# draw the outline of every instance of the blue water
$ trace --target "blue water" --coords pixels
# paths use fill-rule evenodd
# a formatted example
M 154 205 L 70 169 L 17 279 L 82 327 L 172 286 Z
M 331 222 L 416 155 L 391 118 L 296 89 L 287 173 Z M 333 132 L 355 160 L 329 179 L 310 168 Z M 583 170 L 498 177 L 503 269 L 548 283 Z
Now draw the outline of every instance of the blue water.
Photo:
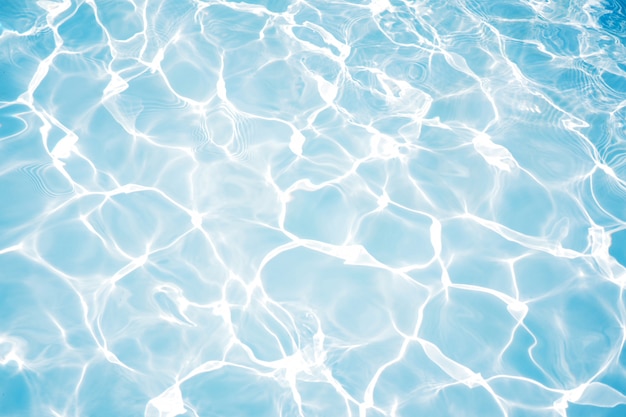
M 626 416 L 626 6 L 623 0 L 284 1 L 120 0 L 3 0 L 0 4 L 0 416 L 105 417 L 326 416 L 330 417 L 497 416 Z

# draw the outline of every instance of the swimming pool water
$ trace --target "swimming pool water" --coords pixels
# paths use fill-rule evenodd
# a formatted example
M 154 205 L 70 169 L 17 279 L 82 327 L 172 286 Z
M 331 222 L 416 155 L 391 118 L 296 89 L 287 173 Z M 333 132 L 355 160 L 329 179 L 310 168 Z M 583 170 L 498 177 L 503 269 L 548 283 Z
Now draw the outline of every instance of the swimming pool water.
M 622 0 L 354 0 L 332 1 L 74 0 L 5 0 L 0 3 L 0 417 L 70 417 L 405 416 L 625 416 L 626 407 L 626 6 Z

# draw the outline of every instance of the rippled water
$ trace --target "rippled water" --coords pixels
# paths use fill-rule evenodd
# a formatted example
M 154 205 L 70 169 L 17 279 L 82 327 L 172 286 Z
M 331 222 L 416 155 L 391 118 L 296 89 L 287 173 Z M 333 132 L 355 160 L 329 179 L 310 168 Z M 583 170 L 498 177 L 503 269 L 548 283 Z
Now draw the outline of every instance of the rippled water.
M 626 7 L 623 0 L 288 1 L 230 2 L 171 0 L 5 0 L 0 3 L 0 416 L 225 416 L 626 416 L 626 330 Z

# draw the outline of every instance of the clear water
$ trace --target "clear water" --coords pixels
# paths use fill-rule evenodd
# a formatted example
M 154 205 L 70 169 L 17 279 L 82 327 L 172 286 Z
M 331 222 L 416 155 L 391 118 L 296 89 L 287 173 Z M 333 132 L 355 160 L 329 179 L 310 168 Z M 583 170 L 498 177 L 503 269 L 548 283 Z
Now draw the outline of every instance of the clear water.
M 626 260 L 626 9 L 623 0 L 288 1 L 230 2 L 171 0 L 3 0 L 0 4 L 0 416 L 146 416 L 330 416 L 626 416 L 625 294 Z

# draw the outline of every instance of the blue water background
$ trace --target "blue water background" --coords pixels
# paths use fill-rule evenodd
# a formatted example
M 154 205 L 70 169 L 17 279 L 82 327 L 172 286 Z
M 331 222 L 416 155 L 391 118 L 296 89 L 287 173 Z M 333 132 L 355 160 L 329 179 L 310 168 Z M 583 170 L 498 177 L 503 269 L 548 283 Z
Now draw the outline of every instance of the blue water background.
M 3 0 L 0 4 L 0 416 L 232 417 L 239 416 L 511 416 L 626 416 L 625 294 L 626 276 L 626 8 L 623 0 L 275 1 L 246 2 L 186 0 Z

